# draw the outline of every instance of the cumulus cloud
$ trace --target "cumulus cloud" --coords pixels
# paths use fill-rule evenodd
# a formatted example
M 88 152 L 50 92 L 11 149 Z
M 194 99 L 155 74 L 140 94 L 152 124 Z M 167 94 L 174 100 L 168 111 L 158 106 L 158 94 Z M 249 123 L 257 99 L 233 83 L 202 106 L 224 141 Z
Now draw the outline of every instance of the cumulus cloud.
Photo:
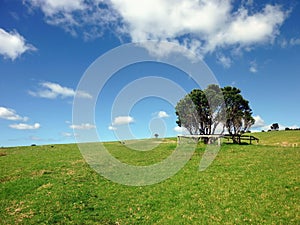
M 159 111 L 157 114 L 158 118 L 167 118 L 171 116 L 164 111 Z
M 295 45 L 300 45 L 300 38 L 292 38 L 290 41 L 290 45 L 294 46 Z
M 32 45 L 27 43 L 24 37 L 20 35 L 17 31 L 8 32 L 1 28 L 0 29 L 0 54 L 4 56 L 4 58 L 10 58 L 11 60 L 15 60 L 16 58 L 20 56 L 24 53 L 28 51 L 33 51 L 37 49 Z
M 221 54 L 217 54 L 217 61 L 222 65 L 223 65 L 224 68 L 230 68 L 232 64 L 232 61 L 230 57 L 226 57 L 225 55 Z
M 117 116 L 119 117 L 115 117 L 112 124 L 113 127 L 116 126 L 122 125 L 129 124 L 134 122 L 134 118 L 130 116 Z
M 246 46 L 268 42 L 272 42 L 279 33 L 279 28 L 288 15 L 279 6 L 273 5 L 267 5 L 260 11 L 253 12 L 247 9 L 245 5 L 241 5 L 236 11 L 234 11 L 232 2 L 223 0 L 201 1 L 185 0 L 181 1 L 165 0 L 156 0 L 152 1 L 142 0 L 129 1 L 117 0 L 112 0 L 112 5 L 120 14 L 125 25 L 125 29 L 133 41 L 156 40 L 178 40 L 186 35 L 190 35 L 189 39 L 182 42 L 191 42 L 195 40 L 199 41 L 200 45 L 192 50 L 198 54 L 204 54 L 215 51 L 218 48 L 232 46 Z
M 173 39 L 168 41 L 164 40 L 160 41 L 156 40 L 152 40 L 147 42 L 142 42 L 138 43 L 139 45 L 140 46 L 146 49 L 150 55 L 159 58 L 163 58 L 175 53 L 183 55 L 190 59 L 192 61 L 198 61 L 197 57 L 201 59 L 203 58 L 202 55 L 197 54 L 197 49 L 201 46 L 201 42 L 195 39 L 191 40 L 185 39 L 183 43 L 181 43 L 177 40 Z
M 78 134 L 77 133 L 63 132 L 60 134 L 64 137 L 69 138 L 78 136 Z
M 31 0 L 27 1 L 30 2 L 33 6 L 40 7 L 45 14 L 45 15 L 50 16 L 57 13 L 62 12 L 70 12 L 78 10 L 83 10 L 85 9 L 84 0 Z
M 8 120 L 19 121 L 17 120 L 26 122 L 28 119 L 28 117 L 23 117 L 17 114 L 15 110 L 8 108 L 4 107 L 0 107 L 0 118 Z
M 113 126 L 109 126 L 108 129 L 109 130 L 113 131 L 117 130 L 117 128 Z
M 279 6 L 266 5 L 262 12 L 258 12 L 251 15 L 246 8 L 240 8 L 236 15 L 232 15 L 231 20 L 228 24 L 227 28 L 221 30 L 213 41 L 216 42 L 216 46 L 235 44 L 246 45 L 257 43 L 261 43 L 269 41 L 273 41 L 276 36 L 279 32 L 278 27 L 285 21 L 286 15 Z
M 109 5 L 109 1 L 103 0 L 92 1 L 78 0 L 24 0 L 23 2 L 31 9 L 40 9 L 44 13 L 45 17 L 45 21 L 49 24 L 62 27 L 66 31 L 75 36 L 80 32 L 82 32 L 85 39 L 93 39 L 97 37 L 102 36 L 104 29 L 112 28 L 113 24 L 118 22 L 119 18 L 116 13 Z M 86 29 L 82 31 L 82 27 L 85 27 Z
M 14 129 L 21 130 L 33 130 L 38 129 L 40 128 L 40 124 L 38 123 L 36 123 L 32 125 L 23 123 L 18 123 L 20 124 L 13 124 L 9 125 L 9 127 Z
M 29 139 L 33 141 L 41 141 L 42 139 L 40 137 L 34 136 L 29 136 Z
M 69 126 L 71 129 L 84 130 L 88 130 L 96 128 L 96 126 L 92 124 L 88 123 L 81 123 L 83 124 L 79 124 L 77 125 L 73 124 Z
M 252 126 L 252 128 L 260 128 L 266 126 L 266 125 L 263 119 L 258 115 L 257 116 L 253 116 L 253 117 L 255 120 L 255 122 Z
M 228 0 L 202 0 L 198 1 L 192 0 L 133 0 L 129 1 L 119 0 L 88 1 L 78 0 L 24 0 L 31 7 L 41 9 L 45 15 L 47 23 L 60 26 L 73 34 L 83 27 L 89 27 L 82 32 L 86 37 L 96 37 L 102 34 L 105 29 L 114 30 L 117 35 L 128 35 L 134 43 L 147 40 L 155 40 L 159 43 L 162 41 L 167 41 L 179 43 L 200 56 L 227 48 L 249 49 L 249 47 L 257 44 L 272 43 L 279 33 L 279 29 L 288 16 L 288 12 L 278 5 L 266 4 L 259 8 L 255 9 L 252 1 L 243 1 L 238 5 L 232 1 Z M 178 50 L 170 48 L 166 51 Z M 225 60 L 225 65 L 229 65 Z
M 300 38 L 298 38 L 294 37 L 289 39 L 283 38 L 279 40 L 278 39 L 278 43 L 282 48 L 293 47 L 299 45 L 300 45 Z
M 133 41 L 141 41 L 151 39 L 159 39 L 174 38 L 188 33 L 201 34 L 205 34 L 213 32 L 219 29 L 223 25 L 230 10 L 231 6 L 229 1 L 199 1 L 185 0 L 181 1 L 165 0 L 155 0 L 151 1 L 143 0 L 126 1 L 118 0 L 112 0 L 112 6 L 119 12 L 122 17 L 124 22 L 127 26 L 128 32 L 131 36 Z
M 73 97 L 75 96 L 79 98 L 84 98 L 91 99 L 92 97 L 90 94 L 84 91 L 80 91 L 74 92 L 76 91 L 70 88 L 61 86 L 60 84 L 49 82 L 43 82 L 41 83 L 40 84 L 40 90 L 36 91 L 29 91 L 29 94 L 36 97 L 46 98 L 50 99 L 54 99 L 58 97 L 65 98 L 69 97 Z
M 256 61 L 251 61 L 250 64 L 249 71 L 252 73 L 257 73 L 258 71 L 257 66 L 258 68 Z
M 188 134 L 189 133 L 187 129 L 183 127 L 176 126 L 175 128 L 174 126 L 174 131 L 178 133 Z

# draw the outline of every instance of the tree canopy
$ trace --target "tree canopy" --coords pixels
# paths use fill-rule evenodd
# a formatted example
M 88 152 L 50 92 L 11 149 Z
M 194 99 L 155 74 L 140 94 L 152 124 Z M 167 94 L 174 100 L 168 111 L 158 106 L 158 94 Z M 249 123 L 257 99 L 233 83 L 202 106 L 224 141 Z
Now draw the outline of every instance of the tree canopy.
M 249 130 L 250 128 L 255 122 L 254 118 L 252 116 L 252 111 L 249 105 L 249 101 L 246 100 L 242 97 L 241 92 L 238 88 L 228 86 L 221 89 L 223 90 L 223 94 L 226 107 L 226 120 L 225 127 L 226 127 L 229 134 L 233 136 L 236 136 Z
M 216 85 L 211 85 L 203 91 L 199 89 L 195 89 L 178 102 L 176 106 L 176 113 L 178 120 L 176 121 L 178 125 L 184 127 L 188 130 L 190 134 L 213 134 L 219 123 L 224 120 L 224 116 L 222 116 L 222 112 L 224 115 L 224 102 L 222 92 L 220 88 Z
M 249 101 L 245 100 L 241 94 L 241 91 L 237 88 L 228 86 L 220 89 L 218 85 L 209 85 L 206 89 L 202 90 L 198 89 L 193 90 L 177 103 L 176 108 L 177 122 L 178 126 L 186 128 L 190 134 L 215 134 L 216 129 L 219 125 L 223 125 L 223 133 L 226 127 L 229 134 L 234 137 L 248 131 L 255 121 L 252 115 L 252 111 L 249 105 Z
M 279 124 L 278 123 L 274 123 L 270 126 L 271 130 L 279 130 Z

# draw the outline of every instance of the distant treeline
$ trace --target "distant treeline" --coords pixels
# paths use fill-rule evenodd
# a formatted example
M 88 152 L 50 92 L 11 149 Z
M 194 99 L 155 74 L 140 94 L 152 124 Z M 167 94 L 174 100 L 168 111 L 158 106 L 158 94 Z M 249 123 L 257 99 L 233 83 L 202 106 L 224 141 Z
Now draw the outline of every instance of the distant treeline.
M 295 131 L 300 130 L 300 128 L 291 128 L 287 127 L 286 126 L 285 131 Z M 276 130 L 269 129 L 268 132 L 274 131 L 278 131 L 278 129 Z M 262 132 L 265 132 L 265 130 L 262 130 Z
M 300 130 L 300 128 L 290 128 L 286 127 L 285 129 L 286 131 L 291 130 Z

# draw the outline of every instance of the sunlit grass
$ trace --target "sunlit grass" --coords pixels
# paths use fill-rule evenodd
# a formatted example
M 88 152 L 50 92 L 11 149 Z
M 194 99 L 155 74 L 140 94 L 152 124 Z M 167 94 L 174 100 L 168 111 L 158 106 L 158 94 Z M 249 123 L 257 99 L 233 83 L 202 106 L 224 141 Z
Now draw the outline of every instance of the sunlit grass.
M 260 138 L 260 140 L 259 144 L 262 145 L 271 145 L 276 146 L 291 147 L 296 146 L 300 147 L 300 131 L 298 130 L 291 130 L 289 131 L 277 131 L 263 132 L 253 133 L 254 136 L 258 138 Z
M 202 173 L 198 171 L 199 165 L 204 149 L 204 145 L 200 143 L 189 163 L 174 176 L 158 184 L 141 187 L 126 186 L 114 183 L 100 176 L 85 163 L 76 145 L 64 145 L 6 148 L 0 149 L 0 224 L 154 224 L 300 224 L 300 177 L 300 147 L 271 146 L 273 138 L 279 140 L 284 139 L 300 142 L 300 135 L 297 139 L 292 132 L 288 133 L 280 132 L 255 134 L 263 145 L 240 145 L 224 144 L 212 165 Z M 167 139 L 152 151 L 132 151 L 123 144 L 118 142 L 104 144 L 115 157 L 124 162 L 137 165 L 146 165 L 157 162 L 167 157 L 175 147 L 174 138 L 171 142 Z

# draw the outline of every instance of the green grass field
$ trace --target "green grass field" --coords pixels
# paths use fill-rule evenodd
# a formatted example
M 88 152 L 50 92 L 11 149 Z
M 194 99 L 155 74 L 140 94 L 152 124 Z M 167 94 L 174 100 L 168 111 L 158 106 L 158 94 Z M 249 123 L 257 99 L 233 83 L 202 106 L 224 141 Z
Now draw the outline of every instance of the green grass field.
M 100 176 L 86 164 L 75 144 L 63 145 L 7 148 L 0 149 L 0 224 L 176 224 L 300 224 L 300 131 L 280 131 L 252 134 L 260 139 L 259 144 L 249 145 L 243 145 L 223 144 L 221 149 L 215 160 L 209 168 L 203 172 L 198 171 L 199 165 L 204 149 L 204 145 L 200 143 L 189 163 L 174 176 L 158 184 L 140 187 L 126 186 L 114 183 Z M 153 151 L 144 152 L 128 150 L 118 142 L 105 144 L 114 156 L 125 162 L 140 165 L 147 165 L 167 157 L 172 151 L 176 145 L 175 139 L 168 139 Z

